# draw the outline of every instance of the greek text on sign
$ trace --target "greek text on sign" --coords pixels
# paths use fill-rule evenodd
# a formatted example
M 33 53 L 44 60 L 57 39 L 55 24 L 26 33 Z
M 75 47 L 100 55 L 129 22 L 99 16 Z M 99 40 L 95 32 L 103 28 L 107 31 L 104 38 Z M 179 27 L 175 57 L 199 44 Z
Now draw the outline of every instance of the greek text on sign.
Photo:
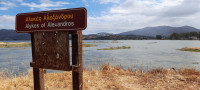
M 16 15 L 16 32 L 20 33 L 24 33 L 38 31 L 47 31 L 62 30 L 66 31 L 73 30 L 82 30 L 86 29 L 87 25 L 87 13 L 86 8 L 75 8 L 73 9 L 64 9 L 60 10 L 44 11 L 39 12 L 25 13 L 21 13 Z

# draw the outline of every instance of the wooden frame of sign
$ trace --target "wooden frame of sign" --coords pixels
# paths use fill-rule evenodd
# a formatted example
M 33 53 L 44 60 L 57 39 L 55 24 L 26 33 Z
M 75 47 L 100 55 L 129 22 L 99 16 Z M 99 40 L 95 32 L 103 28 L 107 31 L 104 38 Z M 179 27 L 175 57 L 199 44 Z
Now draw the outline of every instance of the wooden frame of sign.
M 74 90 L 82 90 L 83 88 L 83 79 L 82 51 L 82 30 L 86 29 L 87 23 L 87 12 L 85 8 L 76 8 L 72 9 L 68 9 L 58 10 L 47 11 L 28 13 L 17 14 L 16 19 L 16 32 L 21 33 L 29 33 L 31 34 L 32 56 L 32 61 L 30 64 L 31 67 L 33 67 L 34 89 L 35 90 L 44 90 L 44 69 L 62 70 L 67 71 L 72 71 L 73 89 Z M 69 34 L 71 34 L 72 52 L 72 65 L 70 65 Z

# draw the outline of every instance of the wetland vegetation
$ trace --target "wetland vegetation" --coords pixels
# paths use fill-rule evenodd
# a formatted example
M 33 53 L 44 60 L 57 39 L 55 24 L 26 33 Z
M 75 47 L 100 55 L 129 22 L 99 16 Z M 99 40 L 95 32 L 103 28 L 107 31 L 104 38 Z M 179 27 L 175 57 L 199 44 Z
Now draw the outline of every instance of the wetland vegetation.
M 186 47 L 184 48 L 179 49 L 177 50 L 185 51 L 196 52 L 200 52 L 200 47 Z
M 17 47 L 31 47 L 31 43 L 25 42 L 0 42 L 0 48 L 6 48 Z M 83 47 L 95 47 L 98 45 L 92 44 L 83 44 Z M 18 48 L 21 49 L 23 48 Z M 27 48 L 25 48 L 25 49 L 26 49 Z
M 110 50 L 123 49 L 130 49 L 132 47 L 128 46 L 122 46 L 118 47 L 111 47 L 99 49 L 96 50 Z
M 17 47 L 30 47 L 31 45 L 31 43 L 25 42 L 0 42 L 0 48 L 4 48 Z

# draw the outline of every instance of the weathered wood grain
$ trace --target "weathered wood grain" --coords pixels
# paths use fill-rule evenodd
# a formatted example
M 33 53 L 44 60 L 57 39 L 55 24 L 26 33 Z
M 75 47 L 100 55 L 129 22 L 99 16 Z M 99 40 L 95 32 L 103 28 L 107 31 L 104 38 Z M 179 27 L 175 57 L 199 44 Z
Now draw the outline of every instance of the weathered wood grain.
M 83 72 L 82 57 L 82 31 L 75 31 L 77 32 L 73 32 L 72 35 L 72 70 L 73 86 L 73 90 L 82 90 L 83 88 Z
M 37 68 L 33 68 L 33 76 L 34 86 L 34 90 L 44 90 L 44 74 L 43 69 Z M 31 40 L 32 44 L 31 42 L 32 46 L 32 55 L 33 63 L 35 60 L 35 56 L 34 58 L 35 53 L 35 49 L 34 45 L 35 43 L 34 39 L 34 35 L 32 32 L 31 36 Z
M 62 70 L 69 71 L 70 69 L 69 45 L 69 36 L 68 32 L 64 31 L 58 31 L 60 32 L 55 31 L 53 32 L 34 32 L 33 35 L 33 42 L 32 47 L 34 52 L 33 57 L 33 62 L 31 64 L 32 67 L 47 69 Z

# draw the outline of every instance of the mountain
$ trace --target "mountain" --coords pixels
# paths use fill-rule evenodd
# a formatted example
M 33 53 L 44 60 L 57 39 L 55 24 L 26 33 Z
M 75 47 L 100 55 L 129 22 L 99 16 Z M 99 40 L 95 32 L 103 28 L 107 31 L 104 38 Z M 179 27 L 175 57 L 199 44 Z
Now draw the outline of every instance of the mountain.
M 30 39 L 30 35 L 26 33 L 16 33 L 15 30 L 7 29 L 0 29 L 0 40 L 26 40 Z
M 115 34 L 104 32 L 99 32 L 101 33 L 93 34 L 87 34 L 90 35 L 95 35 L 102 36 L 109 35 L 113 35 Z
M 95 34 L 97 35 L 114 35 L 112 33 L 100 32 L 100 33 Z
M 155 27 L 148 27 L 140 29 L 130 31 L 121 33 L 118 34 L 121 35 L 137 35 L 150 36 L 155 37 L 157 35 L 161 35 L 165 37 L 169 37 L 171 35 L 169 34 L 176 33 L 181 33 L 196 32 L 200 32 L 200 30 L 190 26 L 175 27 L 167 26 L 159 26 Z

